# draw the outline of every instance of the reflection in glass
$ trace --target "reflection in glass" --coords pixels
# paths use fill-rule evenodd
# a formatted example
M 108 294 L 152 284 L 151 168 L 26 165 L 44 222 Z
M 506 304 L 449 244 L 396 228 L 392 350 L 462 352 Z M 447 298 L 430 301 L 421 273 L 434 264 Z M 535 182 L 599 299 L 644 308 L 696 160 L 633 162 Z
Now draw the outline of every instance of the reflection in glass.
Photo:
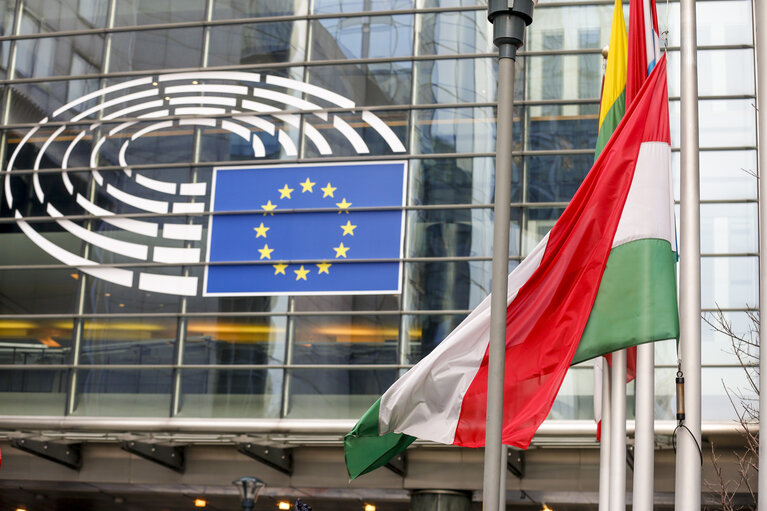
M 281 22 L 218 26 L 211 27 L 208 66 L 243 64 L 257 64 L 277 62 L 292 62 L 305 60 L 306 21 L 286 21 Z
M 480 58 L 482 59 L 469 59 L 422 61 L 416 63 L 417 69 L 416 73 L 418 82 L 416 103 L 424 104 L 474 102 L 492 102 L 496 100 L 497 92 L 497 59 Z
M 314 115 L 306 115 L 303 122 L 311 124 L 322 137 L 310 136 L 304 128 L 304 149 L 306 157 L 317 157 L 322 155 L 322 139 L 326 142 L 334 156 L 354 156 L 359 154 L 358 150 L 347 137 L 330 122 L 324 122 Z M 344 120 L 363 140 L 367 149 L 367 154 L 374 155 L 382 155 L 395 154 L 395 150 L 379 131 L 362 119 L 362 114 L 358 111 L 349 113 L 340 113 L 336 115 Z M 410 112 L 406 110 L 396 110 L 394 111 L 376 111 L 375 115 L 388 126 L 400 143 L 407 148 L 407 131 Z M 397 146 L 397 153 L 402 153 Z M 326 148 L 324 154 L 328 154 Z
M 418 55 L 434 55 L 480 53 L 495 53 L 495 48 L 492 41 L 492 27 L 487 21 L 487 14 L 485 10 L 475 11 L 427 13 L 421 15 L 421 28 L 419 32 Z M 496 82 L 492 82 L 494 86 Z
M 758 238 L 757 225 L 758 205 L 754 203 L 738 203 L 736 204 L 702 204 L 700 208 L 701 218 L 701 252 L 707 254 L 715 253 L 719 254 L 751 252 L 755 254 L 758 250 Z
M 567 372 L 547 419 L 552 420 L 586 420 L 593 419 L 594 379 L 592 367 L 584 367 L 572 368 Z
M 39 415 L 62 416 L 64 412 L 68 380 L 66 370 L 0 370 L 0 415 Z
M 697 41 L 699 46 L 707 45 L 742 44 L 749 45 L 753 43 L 753 34 L 751 6 L 751 2 L 747 0 L 728 1 L 702 1 L 700 6 L 696 6 L 696 25 Z M 658 1 L 658 20 L 668 20 L 669 27 L 680 27 L 680 10 L 678 2 L 670 3 L 668 14 L 666 14 L 666 4 Z M 680 46 L 680 30 L 673 29 L 669 31 L 670 45 L 675 46 Z
M 758 318 L 756 312 L 736 311 L 709 311 L 702 314 L 701 333 L 701 356 L 703 365 L 729 365 L 738 366 L 742 365 L 738 353 L 746 364 L 758 361 Z M 675 357 L 671 363 L 676 363 Z M 731 331 L 733 336 L 728 335 Z
M 723 308 L 737 308 L 758 307 L 758 257 L 701 257 L 701 307 L 706 309 Z
M 308 3 L 304 0 L 217 0 L 214 2 L 213 19 L 239 19 L 252 17 L 273 16 L 282 16 L 306 14 Z
M 407 355 L 407 363 L 415 364 L 432 351 L 439 343 L 443 341 L 452 330 L 460 324 L 467 314 L 435 315 L 409 315 L 403 316 L 403 331 L 406 337 Z
M 414 0 L 315 0 L 313 3 L 313 13 L 317 14 L 358 12 L 369 11 L 382 11 L 402 9 L 408 9 L 413 7 Z
M 711 147 L 717 148 L 724 147 L 733 147 L 754 146 L 756 142 L 756 124 L 754 104 L 754 99 L 729 99 L 727 100 L 700 100 L 699 104 L 700 148 Z M 679 147 L 680 139 L 680 101 L 670 101 L 669 108 L 672 147 Z
M 44 38 L 19 40 L 17 44 L 17 52 L 16 75 L 21 78 L 72 75 L 76 72 L 95 73 L 100 69 L 103 50 L 103 34 Z
M 531 51 L 547 50 L 555 48 L 547 48 L 545 40 L 547 35 L 553 32 L 561 32 L 566 39 L 565 48 L 574 48 L 584 31 L 595 31 L 595 36 L 588 45 L 578 44 L 578 48 L 601 48 L 609 43 L 611 22 L 612 24 L 613 4 L 602 4 L 600 5 L 579 5 L 537 9 L 534 14 L 535 22 L 527 29 L 525 49 Z M 628 4 L 624 9 L 628 14 Z
M 405 264 L 406 276 L 405 310 L 427 310 L 431 311 L 450 310 L 469 310 L 474 308 L 490 293 L 491 273 L 491 261 L 480 261 L 440 262 L 436 261 L 427 263 L 409 263 Z M 459 323 L 455 323 L 453 327 L 445 331 L 443 336 L 436 335 L 432 338 L 441 339 Z
M 575 154 L 571 155 L 558 155 L 530 156 L 526 157 L 528 175 L 527 200 L 531 202 L 565 202 L 571 199 L 581 184 L 586 175 L 593 165 L 594 159 L 593 154 Z
M 202 27 L 160 30 L 150 30 L 138 32 L 119 32 L 113 34 L 111 61 L 110 71 L 132 71 L 156 69 L 160 70 L 176 68 L 197 67 L 201 65 Z
M 198 318 L 191 318 L 187 321 L 183 360 L 185 364 L 247 364 L 262 365 L 283 363 L 285 354 L 286 316 L 266 317 Z
M 80 278 L 83 276 L 76 269 L 49 270 L 4 270 L 0 269 L 0 314 L 70 314 L 75 312 L 75 307 Z M 42 250 L 28 242 L 28 238 L 24 237 L 25 242 L 18 245 L 24 254 L 29 254 L 29 259 L 24 264 L 30 264 L 34 261 L 41 259 Z M 14 240 L 23 235 L 1 234 L 0 239 L 0 246 L 15 246 L 3 244 L 7 241 Z M 0 253 L 14 252 L 16 250 L 0 250 Z M 57 261 L 50 261 L 46 260 L 45 263 L 57 263 Z
M 189 417 L 264 418 L 279 418 L 283 375 L 283 370 L 231 370 L 213 369 L 207 370 L 187 369 L 182 371 L 181 400 L 180 416 Z
M 107 370 L 83 369 L 76 372 L 77 383 L 76 388 L 75 415 L 123 417 L 127 415 L 134 417 L 168 417 L 170 408 L 171 378 L 171 370 L 153 370 L 113 369 Z
M 753 410 L 758 409 L 759 395 L 751 382 L 759 382 L 758 367 L 704 367 L 701 372 L 701 418 L 705 421 L 718 421 L 735 420 L 743 413 L 746 406 Z
M 418 110 L 414 111 L 415 123 L 415 147 L 413 152 L 418 153 L 495 152 L 495 113 L 493 108 L 483 107 L 481 108 L 451 108 Z M 516 142 L 521 139 L 521 130 L 518 122 L 519 117 L 515 114 L 515 121 L 513 131 L 513 136 Z
M 757 183 L 756 172 L 757 166 L 755 149 L 744 151 L 706 151 L 700 153 L 700 190 L 701 200 L 752 199 L 757 199 Z M 680 166 L 680 152 L 672 152 L 672 168 L 674 180 L 675 200 L 680 200 L 679 172 Z
M 104 27 L 106 22 L 108 0 L 81 0 L 65 2 L 61 1 L 54 2 L 43 0 L 24 0 L 24 17 L 21 27 L 21 34 L 78 30 L 83 30 Z
M 524 226 L 522 232 L 522 255 L 526 257 L 551 229 L 565 208 L 532 208 L 526 211 Z
M 553 116 L 531 117 L 528 129 L 529 133 L 528 145 L 530 150 L 556 150 L 583 149 L 594 150 L 598 131 L 598 120 L 597 115 L 582 116 L 578 115 L 570 115 L 566 113 L 561 116 Z M 586 170 L 590 169 L 590 163 Z
M 158 318 L 132 317 L 120 319 L 88 319 L 84 321 L 80 361 L 85 364 L 172 364 L 175 343 L 177 320 L 173 318 Z
M 343 316 L 298 316 L 294 318 L 294 333 L 293 364 L 396 364 L 399 332 L 399 315 L 363 316 L 359 315 Z
M 120 0 L 116 3 L 117 11 L 115 17 L 115 26 L 126 26 L 197 21 L 202 21 L 204 17 L 205 0 Z
M 0 319 L 0 364 L 28 365 L 33 364 L 65 364 L 71 362 L 73 320 L 69 319 L 47 320 Z
M 308 81 L 346 97 L 361 106 L 410 104 L 411 94 L 412 72 L 412 62 L 393 62 L 391 63 L 374 63 L 354 65 L 314 66 L 309 68 Z
M 754 75 L 754 55 L 752 49 L 729 49 L 725 50 L 701 50 L 697 51 L 698 77 L 698 91 L 700 96 L 717 95 L 753 95 L 755 86 Z M 668 52 L 668 74 L 669 96 L 680 96 L 680 55 L 678 51 Z
M 395 369 L 371 370 L 353 370 L 293 369 L 288 372 L 290 391 L 287 418 L 356 418 L 362 415 L 388 388 L 396 379 L 399 372 Z
M 397 15 L 393 16 L 369 16 L 333 19 L 320 19 L 312 22 L 313 45 L 311 55 L 312 60 L 400 57 L 412 55 L 413 46 L 413 15 Z

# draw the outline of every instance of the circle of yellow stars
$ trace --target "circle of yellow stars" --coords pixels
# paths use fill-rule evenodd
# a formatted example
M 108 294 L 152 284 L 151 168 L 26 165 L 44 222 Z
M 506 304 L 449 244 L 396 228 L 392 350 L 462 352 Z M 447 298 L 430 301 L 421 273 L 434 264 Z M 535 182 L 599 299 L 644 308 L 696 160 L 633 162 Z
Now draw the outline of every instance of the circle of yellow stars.
M 271 228 L 265 225 L 263 221 L 253 229 L 256 234 L 256 238 L 264 238 L 264 248 L 257 249 L 260 255 L 260 260 L 271 260 L 274 249 L 268 246 L 268 232 Z M 303 264 L 297 269 L 293 271 L 296 281 L 302 280 L 307 281 L 308 275 L 312 272 L 311 265 L 307 269 Z M 287 183 L 277 190 L 280 194 L 279 200 L 292 198 L 292 194 L 297 191 L 297 188 L 291 188 Z M 323 198 L 337 199 L 334 195 L 337 189 L 329 181 L 326 186 L 317 189 L 323 193 Z M 342 237 L 353 236 L 357 227 L 347 219 L 346 223 L 339 226 L 342 231 Z M 314 188 L 317 183 L 312 181 L 307 177 L 305 181 L 298 184 L 301 188 L 300 193 L 315 193 Z M 261 205 L 263 216 L 273 216 L 279 204 L 273 204 L 269 199 L 266 204 Z M 343 241 L 337 246 L 332 248 L 335 252 L 335 258 L 346 258 L 350 247 L 344 245 Z M 314 265 L 317 269 L 317 275 L 330 274 L 331 263 L 323 261 Z M 348 214 L 352 203 L 347 201 L 346 197 L 342 197 L 341 202 L 335 203 L 338 208 L 338 214 L 344 213 Z M 281 262 L 271 265 L 274 269 L 274 275 L 281 275 L 288 276 L 286 271 L 290 265 Z

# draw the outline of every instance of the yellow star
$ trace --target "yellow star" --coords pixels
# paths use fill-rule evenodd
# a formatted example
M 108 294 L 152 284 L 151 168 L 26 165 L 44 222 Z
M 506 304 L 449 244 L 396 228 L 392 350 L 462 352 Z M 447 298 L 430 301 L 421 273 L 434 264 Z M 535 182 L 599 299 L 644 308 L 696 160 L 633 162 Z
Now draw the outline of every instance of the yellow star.
M 323 262 L 316 265 L 319 269 L 318 274 L 320 274 L 324 273 L 329 274 L 329 269 L 332 265 L 328 263 Z
M 337 189 L 336 187 L 332 187 L 330 182 L 328 182 L 327 186 L 320 189 L 324 192 L 323 194 L 323 198 L 326 197 L 334 197 L 333 192 Z
M 272 204 L 270 199 L 266 205 L 261 205 L 262 209 L 265 210 L 264 215 L 264 216 L 268 213 L 273 216 L 273 210 L 277 208 L 277 205 Z
M 302 193 L 307 192 L 313 193 L 313 187 L 316 183 L 315 182 L 311 182 L 309 178 L 307 178 L 305 182 L 299 184 L 302 186 Z
M 274 275 L 280 274 L 285 275 L 286 275 L 285 270 L 288 266 L 287 264 L 279 263 L 271 266 L 275 267 L 275 271 Z
M 336 203 L 336 204 L 340 209 L 341 210 L 347 210 L 352 204 L 353 203 L 347 202 L 345 198 L 343 198 L 341 203 Z M 348 214 L 348 211 L 345 212 Z M 340 215 L 341 211 L 339 211 Z
M 358 226 L 350 224 L 350 221 L 346 221 L 348 222 L 344 225 L 339 226 L 343 229 L 343 236 L 349 235 L 353 236 L 354 234 L 354 229 Z
M 259 237 L 265 237 L 266 239 L 266 232 L 271 228 L 263 226 L 265 225 L 261 222 L 259 227 L 255 227 L 254 230 L 257 234 L 256 235 L 257 239 Z
M 271 259 L 271 254 L 274 250 L 275 249 L 270 249 L 266 243 L 263 248 L 258 250 L 261 255 L 260 259 Z
M 341 244 L 337 247 L 332 248 L 336 251 L 336 258 L 341 257 L 342 257 L 346 258 L 346 254 L 350 247 L 344 247 L 343 243 L 339 243 Z
M 298 270 L 294 270 L 294 273 L 296 273 L 296 281 L 301 280 L 307 280 L 306 275 L 311 271 L 303 268 L 305 267 L 302 264 Z
M 280 199 L 286 198 L 291 199 L 291 193 L 295 190 L 290 188 L 289 188 L 287 184 L 285 184 L 283 188 L 278 190 L 280 193 Z

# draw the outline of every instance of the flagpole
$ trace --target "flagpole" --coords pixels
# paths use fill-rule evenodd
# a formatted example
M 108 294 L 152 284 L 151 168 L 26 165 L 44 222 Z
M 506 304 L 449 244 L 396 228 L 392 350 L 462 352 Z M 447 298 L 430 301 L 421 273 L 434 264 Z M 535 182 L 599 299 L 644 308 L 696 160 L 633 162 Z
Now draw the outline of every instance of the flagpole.
M 632 511 L 652 511 L 654 494 L 654 343 L 647 343 L 637 347 L 635 406 L 634 466 L 633 471 L 633 504 Z
M 757 78 L 757 93 L 758 141 L 759 209 L 759 252 L 760 256 L 759 269 L 759 296 L 760 318 L 767 318 L 767 257 L 761 255 L 767 253 L 767 185 L 767 179 L 760 179 L 767 171 L 767 114 L 763 114 L 767 99 L 767 30 L 755 31 Z M 767 350 L 763 350 L 762 346 L 767 346 L 767 328 L 760 328 L 760 340 L 759 367 L 761 375 L 767 375 Z M 755 11 L 754 15 L 755 26 L 767 27 L 767 8 L 762 2 L 753 2 Z M 767 377 L 760 378 L 759 410 L 767 410 Z M 767 496 L 767 469 L 759 470 L 758 481 L 758 490 L 764 490 L 762 495 Z M 759 436 L 759 467 L 767 467 L 767 444 L 763 444 Z M 767 511 L 767 497 L 758 497 L 758 511 Z
M 601 418 L 600 457 L 599 500 L 599 511 L 608 511 L 610 499 L 610 469 L 611 427 L 612 426 L 610 401 L 611 397 L 610 380 L 610 367 L 605 359 L 601 357 L 601 373 L 600 375 L 602 383 Z
M 610 511 L 625 511 L 626 507 L 626 379 L 627 353 L 625 349 L 612 353 L 611 383 L 611 410 L 612 414 L 610 428 L 610 488 L 609 507 Z
M 681 38 L 680 43 L 681 63 L 681 173 L 680 291 L 680 368 L 684 382 L 684 397 L 681 418 L 677 439 L 675 510 L 680 511 L 699 511 L 701 507 L 701 373 L 700 321 L 701 316 L 700 232 L 699 153 L 696 16 L 695 0 L 680 0 Z
M 484 511 L 500 511 L 505 509 L 505 493 L 501 496 L 501 487 L 502 445 L 503 399 L 506 331 L 507 287 L 508 274 L 511 188 L 514 69 L 517 49 L 523 45 L 525 28 L 532 22 L 533 0 L 489 0 L 488 5 L 488 19 L 493 25 L 494 44 L 499 48 L 495 183 L 494 224 L 490 334 L 488 361 L 487 409 L 483 493 Z

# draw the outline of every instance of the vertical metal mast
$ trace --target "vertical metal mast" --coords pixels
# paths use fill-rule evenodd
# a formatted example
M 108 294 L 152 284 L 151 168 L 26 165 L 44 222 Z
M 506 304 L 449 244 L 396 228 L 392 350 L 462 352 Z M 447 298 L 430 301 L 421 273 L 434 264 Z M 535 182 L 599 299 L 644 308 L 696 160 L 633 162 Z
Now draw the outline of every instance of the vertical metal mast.
M 485 511 L 499 511 L 505 508 L 505 495 L 501 495 L 502 437 L 504 374 L 506 327 L 507 290 L 510 218 L 510 194 L 512 170 L 512 144 L 514 67 L 517 49 L 522 46 L 526 26 L 532 22 L 534 0 L 490 0 L 488 4 L 488 19 L 493 25 L 495 45 L 499 48 L 499 63 L 495 187 L 491 310 L 488 377 L 486 439 L 485 448 L 483 498 Z
M 653 507 L 654 485 L 654 435 L 655 431 L 654 398 L 654 343 L 647 343 L 637 347 L 637 357 L 635 386 L 635 431 L 633 479 L 633 504 L 632 511 L 652 511 Z
M 699 154 L 697 64 L 696 9 L 694 0 L 680 0 L 681 28 L 681 215 L 680 252 L 680 341 L 679 345 L 681 369 L 685 380 L 684 397 L 685 427 L 678 430 L 677 444 L 675 510 L 680 511 L 699 511 L 701 507 L 701 460 L 699 451 L 701 438 L 701 359 L 700 336 L 701 315 L 700 302 L 701 295 L 700 270 L 700 231 Z
M 765 98 L 767 98 L 767 29 L 760 32 L 754 29 L 755 44 L 756 48 L 757 84 L 758 150 L 759 202 L 759 318 L 767 318 L 767 256 L 762 254 L 767 254 L 767 205 L 764 201 L 767 196 L 767 180 L 760 178 L 765 174 L 767 167 L 767 114 L 765 108 Z M 758 498 L 758 511 L 767 511 L 767 469 L 759 470 L 758 483 L 758 490 L 765 490 Z M 761 349 L 767 345 L 767 328 L 760 328 L 760 344 L 759 363 L 760 375 L 767 375 L 767 349 Z M 755 27 L 767 27 L 767 6 L 763 2 L 753 1 Z M 765 415 L 767 417 L 767 377 L 761 377 L 760 382 L 759 407 L 761 420 L 761 410 L 766 410 Z M 762 443 L 760 436 L 759 449 L 759 467 L 767 467 L 767 443 Z
M 610 447 L 610 482 L 609 511 L 625 511 L 626 507 L 626 388 L 627 350 L 623 349 L 612 353 L 611 384 L 610 396 L 611 402 Z

